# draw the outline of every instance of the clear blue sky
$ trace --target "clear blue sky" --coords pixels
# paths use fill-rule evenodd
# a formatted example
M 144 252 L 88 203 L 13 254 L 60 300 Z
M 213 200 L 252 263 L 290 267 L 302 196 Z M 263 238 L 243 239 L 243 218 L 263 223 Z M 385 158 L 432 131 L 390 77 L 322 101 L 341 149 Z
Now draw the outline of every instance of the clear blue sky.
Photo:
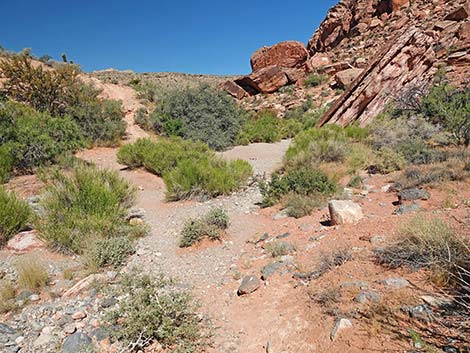
M 306 43 L 329 9 L 338 0 L 273 0 L 269 1 L 247 0 L 201 0 L 197 1 L 183 0 L 112 0 L 0 0 L 0 11 L 2 18 L 0 25 L 0 45 L 7 49 L 17 51 L 29 46 L 37 56 L 47 54 L 58 60 L 64 51 L 70 60 L 80 64 L 85 71 L 109 68 L 130 69 L 141 72 L 152 72 L 163 71 L 212 74 L 241 74 L 250 72 L 249 58 L 257 48 L 286 40 L 296 40 Z

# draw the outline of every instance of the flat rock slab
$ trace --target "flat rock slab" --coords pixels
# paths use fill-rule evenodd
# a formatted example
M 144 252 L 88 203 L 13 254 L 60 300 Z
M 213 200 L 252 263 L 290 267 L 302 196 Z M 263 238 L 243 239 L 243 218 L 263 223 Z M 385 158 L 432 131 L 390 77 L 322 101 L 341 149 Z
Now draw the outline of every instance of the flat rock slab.
M 400 278 L 388 278 L 381 281 L 382 284 L 388 287 L 395 289 L 399 289 L 408 287 L 410 285 L 409 281 L 404 278 Z
M 46 247 L 45 243 L 38 239 L 37 232 L 33 230 L 34 231 L 27 231 L 19 233 L 9 240 L 7 244 L 6 249 L 16 254 L 24 254 L 34 250 L 44 248 Z
M 425 190 L 417 188 L 410 188 L 412 189 L 407 189 L 403 190 L 398 193 L 399 202 L 401 203 L 404 201 L 426 200 L 428 200 L 431 196 L 429 192 Z
M 252 275 L 244 277 L 239 287 L 237 292 L 239 296 L 244 295 L 250 294 L 257 290 L 261 285 L 261 281 L 260 280 L 257 276 Z
M 362 208 L 357 204 L 351 201 L 347 200 L 331 200 L 328 205 L 330 214 L 331 223 L 334 225 L 338 225 L 350 223 L 355 223 L 363 218 Z

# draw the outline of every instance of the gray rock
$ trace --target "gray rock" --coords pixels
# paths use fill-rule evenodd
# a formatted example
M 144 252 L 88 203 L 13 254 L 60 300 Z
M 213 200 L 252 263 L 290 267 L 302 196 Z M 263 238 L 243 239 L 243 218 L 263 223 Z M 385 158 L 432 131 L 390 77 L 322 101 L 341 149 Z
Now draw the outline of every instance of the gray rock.
M 282 239 L 286 238 L 290 236 L 290 233 L 286 232 L 286 233 L 281 234 L 277 236 L 276 235 L 276 239 Z
M 398 194 L 399 202 L 401 203 L 404 201 L 426 200 L 428 200 L 431 196 L 429 192 L 425 190 L 417 188 L 410 188 L 412 189 L 407 189 L 401 190 Z
M 33 293 L 27 290 L 23 290 L 16 296 L 16 300 L 19 301 L 25 301 L 29 299 Z
M 399 289 L 408 287 L 411 284 L 404 278 L 400 278 L 388 278 L 381 281 L 382 284 L 388 287 L 394 288 L 395 289 Z
M 362 281 L 354 281 L 352 282 L 348 282 L 342 283 L 340 287 L 343 288 L 357 287 L 363 290 L 368 288 L 369 285 L 368 282 Z
M 433 311 L 428 305 L 424 304 L 421 305 L 401 308 L 403 311 L 408 313 L 411 317 L 428 323 L 432 322 L 434 318 Z
M 15 334 L 16 331 L 12 328 L 9 326 L 3 323 L 0 323 L 0 333 L 4 334 L 11 335 Z
M 99 342 L 109 337 L 109 332 L 105 329 L 101 327 L 98 327 L 91 332 L 91 336 Z
M 248 294 L 252 293 L 258 289 L 261 285 L 261 282 L 259 278 L 253 275 L 248 276 L 244 277 L 239 287 L 237 292 L 239 296 Z
M 261 270 L 263 280 L 266 280 L 271 276 L 275 274 L 277 270 L 278 270 L 286 264 L 282 263 L 284 262 L 279 261 L 272 263 L 271 263 L 263 267 L 262 272 Z
M 395 210 L 393 214 L 396 215 L 401 215 L 418 211 L 420 210 L 420 206 L 418 203 L 414 203 L 410 205 L 401 205 Z
M 373 244 L 378 244 L 383 243 L 386 239 L 386 237 L 385 236 L 377 235 L 378 236 L 374 236 L 370 238 L 370 243 Z
M 287 210 L 282 210 L 282 211 L 276 214 L 272 217 L 273 220 L 277 220 L 284 219 L 289 217 L 287 213 Z
M 92 339 L 87 335 L 82 332 L 76 332 L 65 339 L 65 340 L 62 347 L 62 353 L 80 353 L 84 351 L 84 350 L 92 345 Z
M 370 302 L 376 303 L 380 301 L 382 299 L 381 298 L 380 294 L 374 291 L 364 291 L 360 293 L 355 297 L 355 301 L 360 302 L 358 303 L 364 304 L 369 301 Z
M 117 300 L 113 297 L 106 297 L 101 300 L 100 305 L 103 308 L 108 308 L 115 305 L 117 302 Z
M 352 328 L 353 324 L 352 323 L 349 319 L 344 318 L 340 318 L 336 323 L 330 335 L 330 339 L 333 341 L 334 341 L 340 332 L 346 329 L 351 328 Z

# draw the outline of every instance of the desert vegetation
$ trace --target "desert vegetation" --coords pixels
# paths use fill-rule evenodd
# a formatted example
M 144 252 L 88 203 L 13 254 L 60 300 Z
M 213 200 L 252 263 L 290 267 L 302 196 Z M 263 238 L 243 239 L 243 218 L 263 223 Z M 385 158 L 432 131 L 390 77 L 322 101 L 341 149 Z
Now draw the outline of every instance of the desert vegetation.
M 118 161 L 132 168 L 143 167 L 155 174 L 163 177 L 167 188 L 167 200 L 176 200 L 194 198 L 214 197 L 230 193 L 239 189 L 245 185 L 252 172 L 252 168 L 247 162 L 240 160 L 228 162 L 216 156 L 214 152 L 204 143 L 187 141 L 177 138 L 161 139 L 155 142 L 147 139 L 142 139 L 133 144 L 124 146 L 118 151 Z
M 28 204 L 19 198 L 12 192 L 7 191 L 2 187 L 0 185 L 0 246 L 7 242 L 14 235 L 25 228 L 32 217 L 32 212 Z
M 220 240 L 223 235 L 223 232 L 229 227 L 229 216 L 223 208 L 213 208 L 204 216 L 199 218 L 189 219 L 186 222 L 181 232 L 181 236 L 179 244 L 180 248 L 189 247 L 197 243 L 206 237 L 211 240 Z

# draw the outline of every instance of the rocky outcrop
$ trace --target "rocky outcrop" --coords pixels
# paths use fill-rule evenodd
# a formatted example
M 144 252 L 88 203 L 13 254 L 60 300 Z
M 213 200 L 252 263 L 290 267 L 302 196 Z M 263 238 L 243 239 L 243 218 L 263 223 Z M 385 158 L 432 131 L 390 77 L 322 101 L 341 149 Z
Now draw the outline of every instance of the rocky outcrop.
M 312 70 L 309 60 L 309 54 L 304 44 L 294 41 L 287 41 L 275 45 L 271 47 L 262 47 L 253 54 L 251 58 L 251 65 L 253 72 L 249 75 L 241 77 L 233 81 L 227 81 L 220 86 L 237 99 L 241 99 L 247 96 L 254 95 L 261 93 L 271 93 L 275 92 L 285 85 L 295 83 L 305 78 L 308 73 Z
M 285 41 L 270 47 L 262 47 L 253 54 L 251 58 L 251 63 L 252 71 L 255 72 L 266 67 L 275 65 L 281 68 L 302 68 L 309 57 L 307 50 L 304 44 L 296 41 Z
M 334 123 L 344 126 L 358 121 L 362 127 L 369 123 L 393 97 L 411 87 L 421 87 L 429 83 L 437 70 L 433 65 L 437 59 L 432 45 L 436 42 L 433 37 L 412 26 L 402 35 L 398 37 L 378 55 L 368 68 L 364 70 L 319 122 L 320 126 L 327 123 Z
M 336 73 L 335 77 L 335 81 L 338 87 L 342 89 L 344 89 L 348 87 L 363 71 L 363 70 L 356 68 L 351 68 L 346 70 Z
M 350 36 L 364 32 L 369 28 L 374 28 L 380 26 L 383 20 L 387 19 L 390 13 L 397 11 L 403 7 L 410 5 L 408 0 L 342 0 L 330 10 L 326 18 L 310 40 L 307 48 L 312 56 L 317 52 L 324 52 L 332 49 L 343 40 L 349 38 Z

